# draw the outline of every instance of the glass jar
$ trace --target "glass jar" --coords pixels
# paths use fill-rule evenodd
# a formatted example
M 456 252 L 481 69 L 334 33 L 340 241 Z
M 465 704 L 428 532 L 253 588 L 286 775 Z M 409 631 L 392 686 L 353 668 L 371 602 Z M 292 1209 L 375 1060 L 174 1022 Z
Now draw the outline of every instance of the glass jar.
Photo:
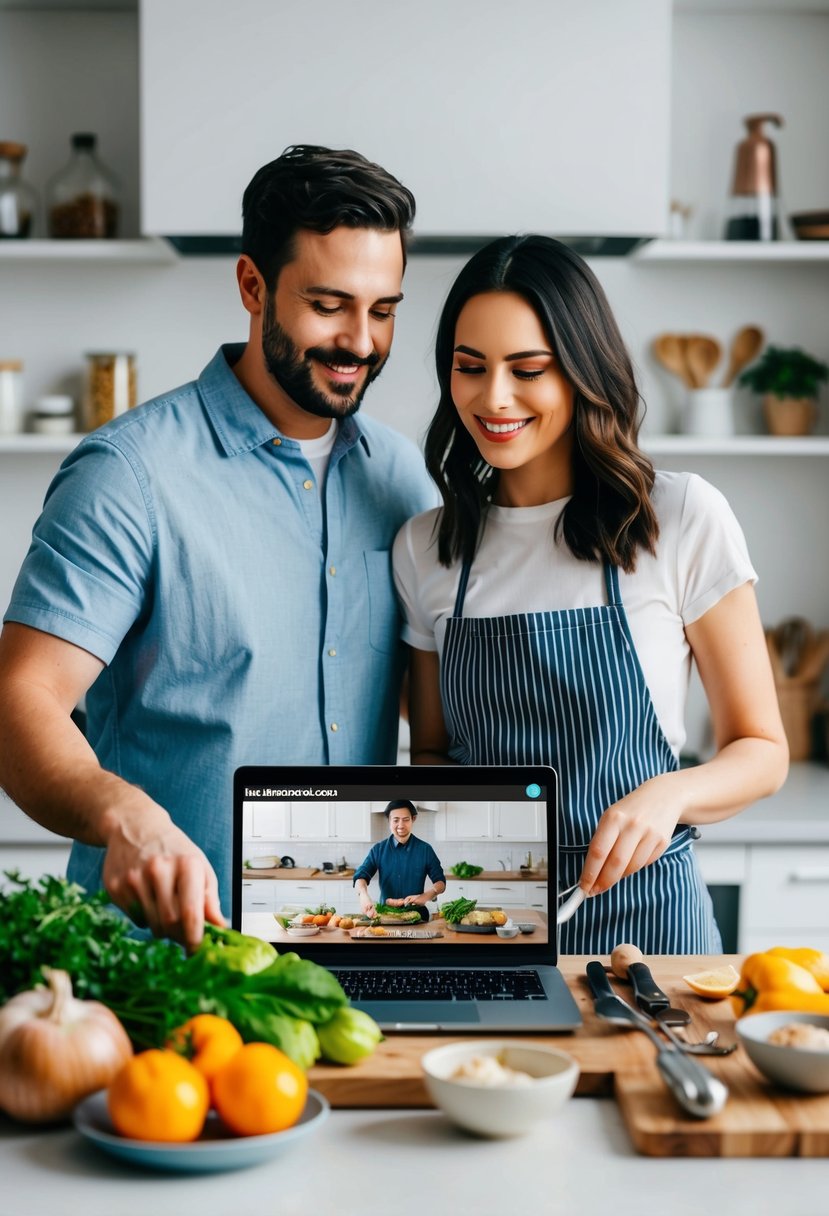
M 69 394 L 47 394 L 36 399 L 33 406 L 31 424 L 34 433 L 46 435 L 69 435 L 75 431 L 75 402 Z
M 35 191 L 21 176 L 21 167 L 28 150 L 26 145 L 12 141 L 0 141 L 0 239 L 23 239 L 32 237 L 38 205 L 38 197 Z
M 18 434 L 23 428 L 22 387 L 22 377 L 23 363 L 18 360 L 0 360 L 0 435 Z
M 116 238 L 119 215 L 119 188 L 115 178 L 94 154 L 98 136 L 82 133 L 71 136 L 72 153 L 69 162 L 52 180 L 47 189 L 48 224 L 50 237 L 60 239 Z
M 84 405 L 84 427 L 88 430 L 93 430 L 120 414 L 134 407 L 137 402 L 137 386 L 135 354 L 126 352 L 109 353 L 87 353 L 88 371 Z

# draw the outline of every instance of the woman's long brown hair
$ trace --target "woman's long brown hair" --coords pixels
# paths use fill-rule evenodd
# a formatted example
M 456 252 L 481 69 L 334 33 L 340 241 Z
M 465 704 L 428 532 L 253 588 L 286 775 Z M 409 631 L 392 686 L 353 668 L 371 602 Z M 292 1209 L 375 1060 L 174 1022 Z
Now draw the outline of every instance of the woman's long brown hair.
M 459 559 L 472 561 L 480 540 L 485 512 L 497 489 L 498 471 L 484 461 L 471 435 L 460 422 L 450 391 L 457 319 L 468 299 L 487 292 L 514 292 L 526 300 L 536 313 L 567 380 L 573 386 L 574 466 L 573 493 L 557 524 L 574 556 L 584 561 L 606 561 L 629 573 L 635 569 L 638 548 L 654 552 L 659 529 L 651 498 L 654 481 L 653 465 L 637 446 L 641 401 L 630 360 L 603 289 L 586 263 L 563 243 L 540 235 L 502 237 L 477 252 L 461 271 L 449 293 L 438 324 L 435 357 L 441 397 L 426 438 L 426 464 L 444 499 L 438 527 L 438 558 L 446 567 Z

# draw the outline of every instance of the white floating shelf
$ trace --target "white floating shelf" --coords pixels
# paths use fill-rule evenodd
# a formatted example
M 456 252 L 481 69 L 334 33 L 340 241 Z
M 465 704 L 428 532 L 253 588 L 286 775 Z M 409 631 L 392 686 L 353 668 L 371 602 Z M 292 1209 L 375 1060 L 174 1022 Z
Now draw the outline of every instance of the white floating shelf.
M 640 434 L 639 444 L 649 454 L 669 455 L 676 454 L 727 456 L 829 456 L 829 436 L 782 437 L 758 435 L 741 435 L 725 438 L 703 437 L 680 435 L 652 435 Z
M 686 241 L 658 239 L 642 246 L 631 255 L 632 261 L 644 263 L 707 262 L 729 262 L 756 263 L 779 262 L 785 263 L 802 262 L 829 262 L 829 241 L 781 241 L 777 242 L 703 241 Z
M 42 455 L 57 454 L 66 454 L 74 449 L 84 436 L 84 433 L 75 433 L 68 435 L 53 436 L 24 433 L 22 434 L 0 436 L 0 456 L 23 454 Z
M 39 239 L 0 242 L 0 263 L 22 261 L 53 261 L 159 264 L 174 264 L 179 258 L 168 242 L 158 236 L 123 240 L 61 240 Z

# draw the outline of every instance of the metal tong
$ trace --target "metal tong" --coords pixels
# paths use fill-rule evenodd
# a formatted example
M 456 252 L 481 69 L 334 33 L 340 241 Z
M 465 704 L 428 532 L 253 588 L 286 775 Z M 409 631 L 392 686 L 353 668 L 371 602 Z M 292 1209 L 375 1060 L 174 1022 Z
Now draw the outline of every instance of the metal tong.
M 602 962 L 594 961 L 587 964 L 586 974 L 594 999 L 594 1008 L 598 1017 L 614 1023 L 625 1023 L 645 1033 L 657 1048 L 656 1065 L 668 1088 L 682 1108 L 696 1118 L 708 1118 L 722 1111 L 728 1096 L 728 1090 L 724 1083 L 710 1073 L 672 1041 L 666 1042 L 653 1027 L 650 1021 L 616 994 L 609 982 Z

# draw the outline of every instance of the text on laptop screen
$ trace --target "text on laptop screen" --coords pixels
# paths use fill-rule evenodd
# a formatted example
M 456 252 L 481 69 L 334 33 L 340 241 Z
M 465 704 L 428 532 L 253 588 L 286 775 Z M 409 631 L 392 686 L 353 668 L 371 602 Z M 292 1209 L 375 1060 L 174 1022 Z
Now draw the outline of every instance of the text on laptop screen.
M 414 773 L 410 788 L 400 784 L 297 788 L 250 784 L 242 788 L 241 850 L 236 849 L 237 865 L 241 865 L 241 931 L 274 943 L 278 949 L 300 948 L 306 956 L 318 948 L 340 947 L 350 961 L 363 959 L 373 943 L 387 943 L 402 951 L 419 943 L 447 949 L 497 945 L 504 952 L 549 941 L 547 789 L 537 784 L 487 787 L 452 786 L 448 772 L 446 787 L 418 787 Z

